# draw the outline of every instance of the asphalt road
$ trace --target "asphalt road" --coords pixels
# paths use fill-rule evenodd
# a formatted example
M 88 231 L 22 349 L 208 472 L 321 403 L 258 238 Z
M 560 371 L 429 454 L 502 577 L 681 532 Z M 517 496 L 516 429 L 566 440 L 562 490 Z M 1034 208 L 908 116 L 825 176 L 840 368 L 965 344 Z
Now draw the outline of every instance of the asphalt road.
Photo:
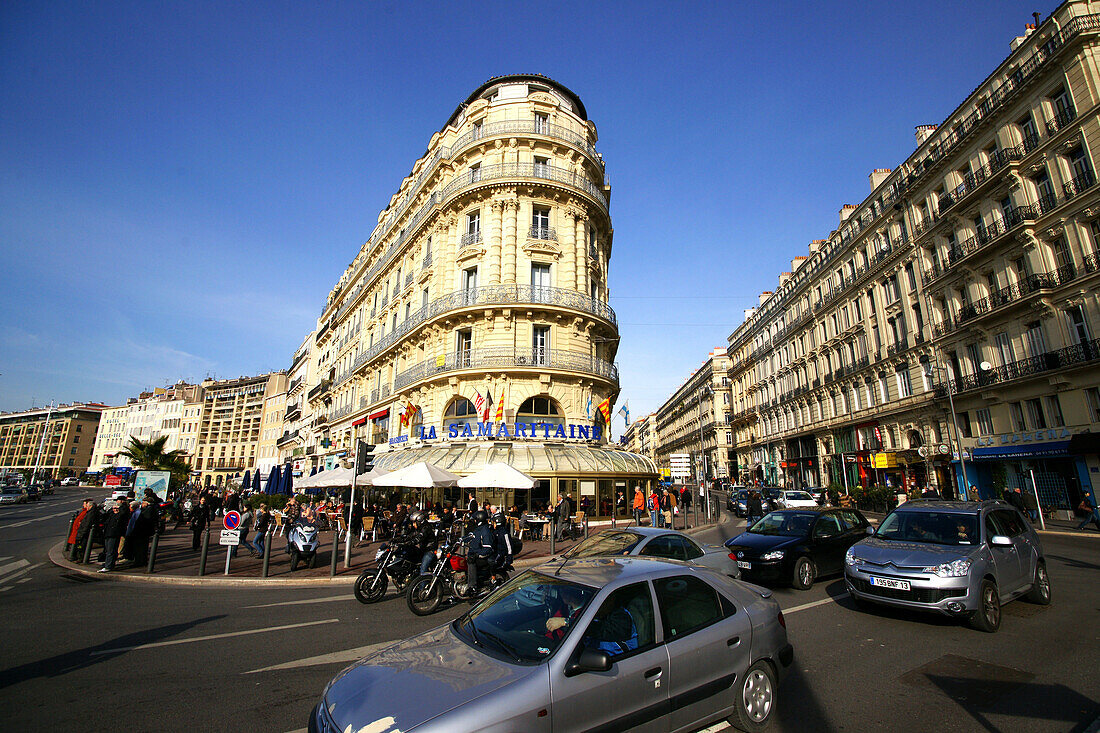
M 425 619 L 414 617 L 394 595 L 371 607 L 357 603 L 346 588 L 262 588 L 220 589 L 134 584 L 70 574 L 48 563 L 45 550 L 59 539 L 85 490 L 63 490 L 38 504 L 0 508 L 0 649 L 0 703 L 6 730 L 299 730 L 326 682 L 345 665 L 376 646 L 447 622 L 464 609 L 451 609 Z M 780 688 L 781 697 L 772 731 L 959 730 L 1067 731 L 1085 729 L 1100 713 L 1100 680 L 1097 676 L 1100 539 L 1044 536 L 1055 601 L 1045 609 L 1019 601 L 1007 606 L 1000 632 L 989 636 L 938 618 L 881 611 L 866 613 L 855 610 L 837 578 L 825 578 L 807 592 L 776 588 L 796 653 L 793 670 Z M 702 534 L 703 541 L 719 541 L 739 531 L 730 521 Z

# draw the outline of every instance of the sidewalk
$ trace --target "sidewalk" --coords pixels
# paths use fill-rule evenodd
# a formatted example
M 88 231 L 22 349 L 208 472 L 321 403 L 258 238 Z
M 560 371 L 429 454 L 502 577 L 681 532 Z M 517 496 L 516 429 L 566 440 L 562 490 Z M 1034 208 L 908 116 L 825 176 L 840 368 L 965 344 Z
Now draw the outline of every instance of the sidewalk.
M 69 571 L 105 579 L 164 584 L 216 586 L 267 585 L 282 587 L 352 584 L 363 570 L 374 567 L 374 558 L 383 540 L 373 543 L 366 541 L 357 546 L 353 539 L 350 568 L 343 567 L 344 543 L 340 542 L 337 552 L 338 561 L 336 577 L 330 577 L 333 537 L 333 531 L 321 532 L 315 567 L 310 569 L 299 563 L 298 569 L 291 574 L 285 536 L 272 535 L 268 578 L 262 578 L 262 558 L 253 558 L 243 546 L 231 561 L 229 575 L 225 574 L 226 548 L 218 544 L 219 530 L 211 530 L 205 576 L 199 576 L 200 552 L 192 552 L 192 534 L 185 524 L 178 529 L 169 528 L 160 538 L 154 573 L 148 574 L 145 567 L 133 567 L 123 564 L 110 573 L 97 573 L 103 562 L 95 560 L 103 548 L 98 545 L 93 547 L 91 564 L 74 563 L 63 553 L 64 542 L 55 545 L 49 552 L 49 559 L 56 565 Z M 514 560 L 513 566 L 518 570 L 538 565 L 552 558 L 549 541 L 523 540 L 523 551 Z M 590 533 L 612 527 L 609 520 L 589 524 Z M 715 522 L 706 523 L 700 514 L 700 525 L 687 530 L 689 534 L 713 527 Z M 559 553 L 573 546 L 577 541 L 555 543 L 555 552 Z M 617 522 L 618 528 L 634 524 L 631 519 Z M 676 520 L 677 529 L 683 530 L 682 516 Z

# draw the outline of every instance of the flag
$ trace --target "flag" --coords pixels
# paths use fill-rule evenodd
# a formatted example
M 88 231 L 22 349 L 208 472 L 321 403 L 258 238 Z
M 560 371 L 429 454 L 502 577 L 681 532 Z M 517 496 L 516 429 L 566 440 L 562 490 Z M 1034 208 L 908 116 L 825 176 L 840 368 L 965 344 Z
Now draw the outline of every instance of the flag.
M 479 415 L 479 419 L 483 422 L 488 422 L 493 401 L 490 393 L 487 389 L 485 400 L 484 410 Z
M 504 409 L 503 388 L 502 388 L 498 398 L 496 412 L 494 420 L 498 423 L 502 423 L 504 420 Z
M 610 424 L 611 408 L 611 401 L 609 396 L 596 407 L 602 415 L 606 424 Z
M 475 397 L 474 401 L 475 411 L 478 416 L 481 415 L 485 406 L 485 400 L 482 396 L 479 391 L 475 389 Z
M 626 400 L 620 409 L 617 414 L 623 416 L 625 425 L 629 425 L 629 404 Z
M 408 418 L 407 411 L 405 405 L 399 405 L 399 415 L 400 417 L 399 424 L 403 427 L 407 425 Z
M 587 403 L 586 408 L 586 419 L 591 420 L 593 416 L 592 413 L 592 397 L 590 393 Z

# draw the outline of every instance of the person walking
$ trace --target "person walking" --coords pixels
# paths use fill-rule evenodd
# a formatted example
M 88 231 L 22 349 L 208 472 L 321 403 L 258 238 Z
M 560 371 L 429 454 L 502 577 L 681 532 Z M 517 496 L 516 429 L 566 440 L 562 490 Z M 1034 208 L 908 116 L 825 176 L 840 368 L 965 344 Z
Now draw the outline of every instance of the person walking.
M 113 570 L 117 562 L 119 546 L 121 539 L 124 535 L 129 518 L 129 510 L 123 511 L 124 503 L 120 501 L 115 501 L 107 517 L 104 530 L 105 557 L 104 566 L 97 572 L 109 572 Z
M 1087 512 L 1087 514 L 1077 527 L 1078 530 L 1084 529 L 1087 524 L 1092 522 L 1098 531 L 1100 528 L 1100 508 L 1098 508 L 1095 498 L 1091 492 L 1086 490 L 1083 498 L 1079 506 L 1080 510 Z
M 256 536 L 252 546 L 253 554 L 257 556 L 263 556 L 267 539 L 267 533 L 270 526 L 270 521 L 271 517 L 266 504 L 262 502 L 257 509 L 255 526 Z
M 1040 508 L 1033 492 L 1022 492 L 1018 486 L 1015 492 L 1020 499 L 1022 506 L 1021 510 L 1029 517 L 1032 522 L 1038 521 Z
M 660 497 L 658 488 L 655 485 L 650 494 L 648 499 L 650 516 L 650 526 L 654 528 L 661 528 L 660 509 Z
M 641 521 L 645 511 L 645 499 L 641 487 L 636 485 L 634 489 L 633 506 L 633 511 L 635 526 L 641 526 Z
M 564 541 L 566 533 L 570 530 L 572 514 L 570 510 L 570 502 L 567 495 L 563 494 L 559 496 L 559 501 L 556 510 L 557 532 L 557 541 Z
M 763 516 L 763 508 L 761 495 L 759 491 L 753 490 L 749 492 L 747 503 L 747 512 L 748 516 L 747 520 L 748 526 L 752 526 L 756 520 Z
M 253 520 L 253 513 L 251 507 L 245 505 L 241 514 L 239 529 L 240 533 L 239 537 L 240 545 L 249 549 L 250 554 L 256 554 L 256 547 L 247 539 L 252 526 Z M 238 546 L 231 546 L 231 556 L 236 558 Z
M 664 488 L 661 493 L 660 504 L 662 515 L 662 526 L 666 528 L 672 528 L 672 523 L 673 501 L 671 493 L 668 488 Z
M 207 496 L 205 494 L 200 497 L 198 504 L 192 508 L 190 523 L 190 528 L 193 534 L 192 551 L 197 552 L 200 548 L 200 538 L 202 534 L 207 528 L 210 518 L 210 510 L 207 501 Z

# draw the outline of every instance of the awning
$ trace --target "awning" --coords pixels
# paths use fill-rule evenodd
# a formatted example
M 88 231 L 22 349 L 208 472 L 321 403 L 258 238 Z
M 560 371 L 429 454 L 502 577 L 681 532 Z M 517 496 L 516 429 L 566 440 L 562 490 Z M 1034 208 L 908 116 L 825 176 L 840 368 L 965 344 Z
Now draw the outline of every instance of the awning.
M 372 420 L 388 416 L 389 408 L 387 408 L 370 414 L 366 418 Z
M 366 423 L 368 419 L 367 417 L 364 417 L 357 420 L 352 423 L 352 426 L 360 426 Z
M 1055 442 L 1029 443 L 1001 447 L 977 448 L 972 451 L 972 460 L 976 461 L 985 460 L 998 460 L 1020 458 L 1028 458 L 1052 456 L 1068 456 L 1071 441 L 1057 441 Z

